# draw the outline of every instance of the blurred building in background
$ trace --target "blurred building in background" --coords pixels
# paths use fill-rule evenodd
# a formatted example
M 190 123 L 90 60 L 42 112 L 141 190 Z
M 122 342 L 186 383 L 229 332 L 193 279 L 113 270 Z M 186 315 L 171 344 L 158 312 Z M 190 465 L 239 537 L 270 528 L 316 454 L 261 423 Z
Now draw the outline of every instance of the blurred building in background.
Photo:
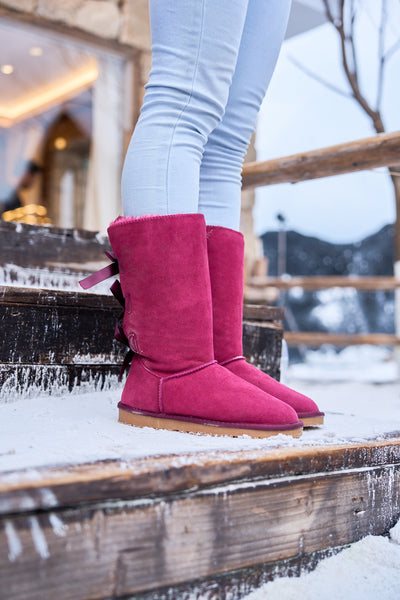
M 124 153 L 139 112 L 142 97 L 151 62 L 147 1 L 121 2 L 114 0 L 4 0 L 0 4 L 0 209 L 3 220 L 9 220 L 104 231 L 109 222 L 120 212 L 120 177 Z
M 151 43 L 148 14 L 148 0 L 0 0 L 0 212 L 4 220 L 104 231 L 110 221 L 120 213 L 120 178 L 124 154 L 138 116 L 151 64 Z M 288 35 L 294 35 L 321 22 L 322 16 L 305 2 L 294 2 Z M 248 192 L 244 202 L 243 227 L 252 231 L 253 192 Z

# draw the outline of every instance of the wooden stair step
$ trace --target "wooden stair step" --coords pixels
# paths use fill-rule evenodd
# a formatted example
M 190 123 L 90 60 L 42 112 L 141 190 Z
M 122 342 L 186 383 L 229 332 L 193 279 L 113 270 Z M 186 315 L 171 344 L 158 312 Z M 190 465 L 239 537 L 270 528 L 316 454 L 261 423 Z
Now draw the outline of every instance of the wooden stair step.
M 55 469 L 22 472 L 0 476 L 0 575 L 3 590 L 15 600 L 53 598 L 56 589 L 57 600 L 122 598 L 183 599 L 192 593 L 204 600 L 223 596 L 229 591 L 229 598 L 236 600 L 265 581 L 282 574 L 294 573 L 302 566 L 313 567 L 320 558 L 370 534 L 385 534 L 400 515 L 400 442 L 398 438 L 360 444 L 212 453 L 162 457 L 123 462 L 113 461 Z
M 60 290 L 44 290 L 32 288 L 2 287 L 0 291 L 0 317 L 2 324 L 2 338 L 0 342 L 0 399 L 6 395 L 32 392 L 34 388 L 44 392 L 57 388 L 70 391 L 81 384 L 90 385 L 95 389 L 103 389 L 117 383 L 119 373 L 127 348 L 114 339 L 115 322 L 121 313 L 121 308 L 113 296 Z M 282 315 L 279 309 L 249 306 L 245 307 L 243 329 L 244 352 L 248 360 L 272 376 L 279 378 L 280 358 L 283 329 L 280 322 L 276 319 Z

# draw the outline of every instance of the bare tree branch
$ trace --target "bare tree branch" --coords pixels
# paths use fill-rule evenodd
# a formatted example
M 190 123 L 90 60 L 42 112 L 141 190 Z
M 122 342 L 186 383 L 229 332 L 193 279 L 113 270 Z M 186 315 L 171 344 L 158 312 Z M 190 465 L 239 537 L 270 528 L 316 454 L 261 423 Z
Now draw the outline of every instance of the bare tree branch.
M 386 61 L 396 52 L 400 49 L 400 39 L 399 39 L 392 45 L 386 53 L 385 55 L 385 59 Z
M 334 26 L 339 35 L 340 39 L 343 69 L 352 91 L 352 96 L 371 119 L 376 133 L 383 133 L 385 129 L 380 110 L 383 95 L 385 68 L 388 60 L 400 47 L 400 39 L 385 53 L 384 46 L 387 24 L 387 0 L 381 0 L 382 4 L 380 24 L 378 30 L 379 64 L 376 109 L 374 110 L 362 93 L 360 88 L 355 41 L 355 9 L 353 0 L 350 0 L 350 19 L 349 34 L 346 33 L 346 25 L 344 21 L 345 12 L 344 7 L 346 0 L 338 0 L 339 14 L 337 19 L 332 11 L 329 0 L 322 0 L 327 20 Z M 394 247 L 394 255 L 395 261 L 400 261 L 400 168 L 392 167 L 389 171 L 394 190 L 396 206 L 396 215 Z M 352 52 L 352 69 L 350 65 L 348 51 Z
M 334 17 L 332 12 L 331 11 L 329 3 L 329 0 L 322 0 L 323 4 L 324 4 L 326 16 L 329 21 L 336 27 L 336 25 Z
M 382 100 L 382 96 L 384 83 L 385 69 L 385 50 L 384 46 L 386 27 L 387 15 L 386 4 L 386 0 L 381 0 L 381 15 L 379 28 L 378 41 L 379 62 L 378 71 L 378 83 L 377 90 L 376 107 L 376 111 L 380 111 Z
M 355 4 L 354 0 L 351 0 L 350 11 L 350 36 L 352 52 L 353 62 L 353 68 L 354 72 L 358 73 L 358 65 L 356 49 L 355 40 L 355 33 L 356 13 Z
M 385 130 L 380 113 L 372 108 L 361 92 L 359 85 L 358 75 L 358 71 L 352 71 L 349 64 L 347 47 L 348 49 L 347 41 L 349 41 L 349 36 L 346 35 L 344 20 L 344 8 L 345 0 L 340 0 L 339 13 L 339 18 L 335 19 L 329 5 L 329 0 L 322 0 L 325 7 L 326 16 L 338 32 L 340 39 L 343 69 L 352 91 L 352 95 L 359 104 L 371 119 L 377 133 L 381 133 Z
M 289 60 L 298 68 L 306 74 L 311 78 L 325 86 L 336 93 L 347 98 L 351 98 L 352 96 L 351 94 L 341 89 L 319 75 L 315 73 L 302 64 L 302 63 L 292 56 L 288 56 Z

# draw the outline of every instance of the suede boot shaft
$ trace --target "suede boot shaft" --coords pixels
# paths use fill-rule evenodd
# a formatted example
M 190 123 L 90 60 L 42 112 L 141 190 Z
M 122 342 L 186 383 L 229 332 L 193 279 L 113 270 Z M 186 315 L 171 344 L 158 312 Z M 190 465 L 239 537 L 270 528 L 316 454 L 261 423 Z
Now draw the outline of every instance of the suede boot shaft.
M 242 341 L 243 329 L 243 309 L 244 237 L 240 232 L 219 226 L 207 226 L 207 240 L 213 312 L 213 327 L 214 355 L 216 360 L 221 363 L 243 355 L 243 345 Z
M 211 297 L 206 242 L 205 218 L 199 214 L 155 216 L 139 218 L 122 218 L 111 224 L 108 230 L 110 241 L 119 263 L 121 288 L 125 299 L 123 327 L 132 349 L 138 355 L 142 357 L 149 368 L 163 375 L 197 367 L 214 359 L 213 350 Z
M 296 411 L 298 416 L 306 426 L 322 425 L 324 415 L 318 408 L 315 402 L 306 396 L 282 384 L 247 362 L 243 356 L 242 332 L 244 272 L 244 237 L 240 232 L 219 226 L 207 226 L 207 240 L 213 309 L 214 353 L 216 360 L 232 373 L 285 403 Z

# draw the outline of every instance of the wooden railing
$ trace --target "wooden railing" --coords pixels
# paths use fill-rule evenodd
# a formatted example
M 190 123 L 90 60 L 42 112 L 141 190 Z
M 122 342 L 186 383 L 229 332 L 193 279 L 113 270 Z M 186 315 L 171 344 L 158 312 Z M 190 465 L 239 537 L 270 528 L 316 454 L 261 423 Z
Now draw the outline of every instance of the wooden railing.
M 388 134 L 381 134 L 347 143 L 267 161 L 245 163 L 242 172 L 243 189 L 251 189 L 256 187 L 284 183 L 293 183 L 365 170 L 370 170 L 382 167 L 400 167 L 400 131 Z M 251 287 L 260 289 L 269 287 L 287 290 L 297 287 L 307 290 L 317 290 L 338 287 L 350 287 L 364 291 L 374 291 L 381 290 L 394 291 L 400 288 L 400 281 L 394 277 L 351 276 L 347 277 L 253 277 L 248 283 Z M 286 331 L 285 338 L 290 345 L 301 345 L 317 346 L 327 343 L 339 346 L 358 344 L 396 345 L 400 343 L 400 336 L 379 333 L 361 334 L 333 334 L 322 332 L 304 332 Z
M 295 287 L 299 287 L 305 290 L 318 290 L 336 287 L 344 288 L 349 287 L 364 291 L 374 291 L 381 290 L 392 291 L 400 287 L 400 281 L 394 277 L 382 276 L 350 276 L 346 277 L 332 276 L 298 277 L 284 277 L 253 277 L 249 284 L 255 287 L 275 287 L 282 290 L 288 290 Z
M 312 347 L 318 347 L 325 344 L 341 347 L 346 347 L 350 345 L 375 345 L 394 346 L 400 343 L 400 337 L 393 334 L 372 333 L 364 334 L 338 334 L 322 332 L 304 332 L 284 331 L 284 338 L 289 346 L 297 346 L 302 345 Z
M 280 183 L 293 183 L 359 171 L 375 169 L 381 167 L 400 167 L 400 131 L 388 134 L 381 134 L 348 143 L 337 145 L 262 162 L 250 162 L 244 164 L 242 174 L 242 188 L 247 189 Z
M 277 288 L 281 290 L 289 290 L 297 287 L 307 291 L 329 289 L 336 287 L 343 288 L 350 287 L 362 291 L 375 291 L 379 290 L 392 291 L 400 288 L 400 280 L 393 277 L 339 277 L 331 276 L 323 277 L 319 276 L 313 277 L 289 277 L 284 278 L 272 277 L 262 277 L 253 278 L 250 283 L 254 287 L 262 288 L 269 287 Z M 373 333 L 363 334 L 337 334 L 322 332 L 284 331 L 284 336 L 288 344 L 293 346 L 298 345 L 312 346 L 316 347 L 325 344 L 340 346 L 371 344 L 392 346 L 400 343 L 400 337 L 392 334 Z

